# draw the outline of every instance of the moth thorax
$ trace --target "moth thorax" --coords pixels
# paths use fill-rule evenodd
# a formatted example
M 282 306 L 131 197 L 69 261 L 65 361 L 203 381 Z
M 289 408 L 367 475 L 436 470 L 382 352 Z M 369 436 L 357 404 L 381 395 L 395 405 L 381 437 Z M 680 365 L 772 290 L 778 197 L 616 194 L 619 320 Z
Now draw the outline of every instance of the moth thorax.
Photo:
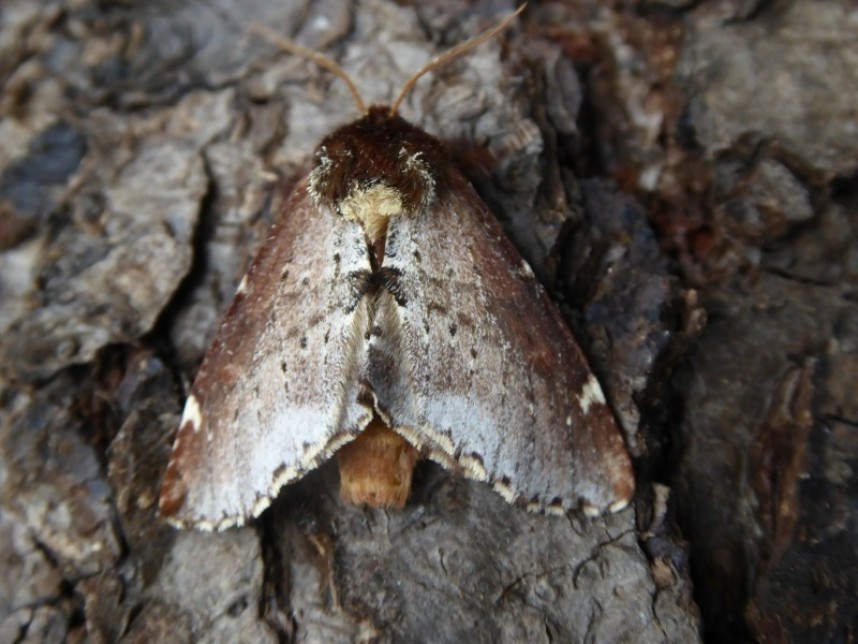
M 367 237 L 374 243 L 386 233 L 388 219 L 393 217 L 402 216 L 404 209 L 403 197 L 399 190 L 390 186 L 383 182 L 379 182 L 368 186 L 355 188 L 343 199 L 338 204 L 339 213 L 346 219 L 355 221 L 361 224 Z
M 377 106 L 369 109 L 365 116 L 334 131 L 321 142 L 315 154 L 314 165 L 309 175 L 308 192 L 319 207 L 361 224 L 368 238 L 375 242 L 382 238 L 390 218 L 415 216 L 431 210 L 447 160 L 444 148 L 435 138 L 390 112 L 388 107 Z
M 417 450 L 376 417 L 365 430 L 353 441 L 342 448 L 337 455 L 340 474 L 340 497 L 346 504 L 402 508 L 410 495 L 413 470 L 419 456 Z

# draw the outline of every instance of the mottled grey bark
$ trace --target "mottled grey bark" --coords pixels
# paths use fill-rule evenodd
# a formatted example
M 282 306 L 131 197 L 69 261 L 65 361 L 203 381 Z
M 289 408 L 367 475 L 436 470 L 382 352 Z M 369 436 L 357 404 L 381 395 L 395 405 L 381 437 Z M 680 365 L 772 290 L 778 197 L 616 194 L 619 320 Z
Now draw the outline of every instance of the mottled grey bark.
M 690 543 L 693 576 L 707 636 L 711 641 L 851 641 L 856 635 L 858 556 L 856 533 L 856 429 L 855 385 L 858 264 L 856 178 L 858 151 L 858 52 L 854 2 L 738 2 L 674 3 L 652 0 L 638 16 L 619 14 L 607 21 L 606 32 L 628 34 L 621 42 L 644 55 L 634 56 L 611 40 L 610 73 L 592 75 L 596 110 L 605 125 L 598 144 L 610 170 L 649 193 L 649 212 L 663 246 L 676 260 L 685 286 L 694 286 L 698 324 L 703 313 L 709 322 L 673 379 L 673 405 L 664 416 L 672 430 L 672 462 L 667 462 L 676 495 L 679 524 Z

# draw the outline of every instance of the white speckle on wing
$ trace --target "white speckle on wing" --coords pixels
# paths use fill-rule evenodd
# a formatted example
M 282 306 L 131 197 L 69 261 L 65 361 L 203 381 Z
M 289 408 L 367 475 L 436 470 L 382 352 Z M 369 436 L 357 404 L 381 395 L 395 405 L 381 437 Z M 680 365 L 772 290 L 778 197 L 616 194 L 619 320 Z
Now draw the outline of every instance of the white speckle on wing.
M 438 463 L 450 471 L 454 468 L 455 462 L 453 458 L 444 452 L 437 450 L 430 450 L 428 457 L 429 459 Z
M 272 482 L 269 488 L 269 496 L 276 496 L 282 487 L 293 480 L 297 478 L 298 474 L 296 468 L 285 468 Z
M 263 496 L 258 499 L 254 504 L 251 512 L 252 516 L 257 517 L 270 506 L 271 501 L 269 497 Z
M 424 448 L 427 444 L 426 437 L 419 432 L 408 426 L 398 426 L 393 430 L 411 445 L 418 449 Z
M 352 441 L 356 437 L 349 434 L 343 433 L 336 436 L 329 441 L 325 447 L 323 456 L 327 458 L 337 452 L 342 447 Z
M 248 283 L 248 276 L 245 274 L 238 286 L 236 291 L 236 295 L 240 295 L 245 293 L 247 289 Z
M 616 513 L 621 511 L 625 509 L 629 504 L 629 500 L 625 499 L 622 499 L 615 502 L 609 506 L 609 511 L 612 513 Z
M 197 398 L 193 395 L 192 395 L 187 399 L 180 425 L 182 428 L 186 423 L 190 423 L 196 433 L 199 430 L 202 424 L 202 412 Z
M 237 526 L 239 523 L 239 518 L 236 516 L 222 518 L 215 527 L 216 530 L 219 531 L 225 530 Z
M 431 427 L 427 425 L 424 425 L 419 428 L 419 433 L 423 434 L 428 439 L 449 456 L 453 456 L 455 451 L 455 447 L 451 439 L 446 435 L 436 431 Z
M 468 477 L 478 481 L 483 481 L 487 480 L 487 473 L 483 465 L 479 459 L 469 456 L 463 456 L 459 458 L 459 463 Z
M 562 504 L 553 504 L 546 507 L 546 513 L 550 515 L 557 516 L 565 516 L 565 511 Z
M 595 506 L 591 505 L 585 505 L 583 508 L 584 515 L 591 518 L 595 518 L 600 516 L 601 512 L 599 508 Z
M 587 382 L 584 386 L 579 396 L 579 403 L 584 415 L 587 415 L 591 406 L 595 403 L 599 403 L 604 404 L 606 401 L 600 385 L 595 376 L 591 374 Z
M 493 489 L 499 494 L 509 503 L 513 503 L 515 499 L 515 494 L 510 486 L 500 481 L 498 481 L 493 484 Z

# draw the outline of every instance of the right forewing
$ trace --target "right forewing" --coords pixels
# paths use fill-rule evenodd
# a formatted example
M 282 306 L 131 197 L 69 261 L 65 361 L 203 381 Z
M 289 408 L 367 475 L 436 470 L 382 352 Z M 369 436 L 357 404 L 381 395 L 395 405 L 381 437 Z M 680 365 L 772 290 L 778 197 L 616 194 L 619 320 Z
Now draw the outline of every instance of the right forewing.
M 407 365 L 396 378 L 386 378 L 389 368 L 373 369 L 373 383 L 397 430 L 420 447 L 435 451 L 435 458 L 457 462 L 466 475 L 491 482 L 506 498 L 541 510 L 560 511 L 582 507 L 590 513 L 623 507 L 632 496 L 633 480 L 629 458 L 618 427 L 585 358 L 553 303 L 468 183 L 457 173 L 432 212 L 390 222 L 384 264 L 398 273 L 397 301 L 382 300 L 382 332 L 386 334 L 387 350 L 375 352 L 380 356 L 401 354 L 395 363 Z M 371 356 L 371 365 L 382 363 Z

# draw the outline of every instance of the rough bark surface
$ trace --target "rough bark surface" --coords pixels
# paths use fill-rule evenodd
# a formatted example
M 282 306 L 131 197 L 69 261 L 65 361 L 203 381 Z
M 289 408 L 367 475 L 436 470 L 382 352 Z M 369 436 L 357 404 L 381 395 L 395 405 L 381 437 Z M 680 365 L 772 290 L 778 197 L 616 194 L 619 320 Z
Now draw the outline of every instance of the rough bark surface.
M 858 211 L 858 20 L 850 2 L 740 2 L 538 3 L 504 36 L 421 80 L 401 114 L 454 146 L 481 194 L 562 307 L 604 384 L 636 461 L 639 493 L 634 507 L 605 519 L 538 517 L 510 507 L 486 486 L 453 477 L 429 462 L 419 466 L 412 501 L 399 513 L 348 508 L 337 501 L 337 470 L 329 463 L 286 490 L 256 524 L 218 534 L 173 530 L 157 520 L 156 499 L 185 393 L 221 316 L 273 217 L 323 135 L 358 115 L 346 87 L 312 64 L 283 53 L 246 29 L 252 19 L 341 61 L 369 102 L 387 102 L 429 57 L 483 29 L 512 8 L 512 3 L 271 0 L 121 3 L 11 0 L 0 7 L 0 542 L 0 642 L 119 641 L 696 641 L 704 629 L 711 641 L 851 641 L 856 631 L 856 434 Z

